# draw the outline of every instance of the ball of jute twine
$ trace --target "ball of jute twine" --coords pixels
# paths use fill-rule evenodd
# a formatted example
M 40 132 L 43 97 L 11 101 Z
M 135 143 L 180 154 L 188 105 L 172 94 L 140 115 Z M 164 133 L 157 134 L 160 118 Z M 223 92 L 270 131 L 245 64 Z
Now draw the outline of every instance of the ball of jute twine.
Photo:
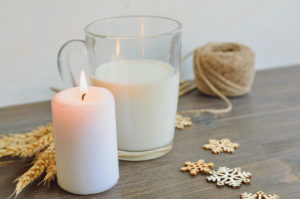
M 227 107 L 222 109 L 209 109 L 189 110 L 180 112 L 181 114 L 190 113 L 198 113 L 205 112 L 215 114 L 231 112 L 232 108 L 232 105 L 230 101 L 227 97 L 234 97 L 243 95 L 249 93 L 255 76 L 255 70 L 254 66 L 255 56 L 253 51 L 248 47 L 244 45 L 235 43 L 209 43 L 201 47 L 200 47 L 184 56 L 182 62 L 194 53 L 194 65 L 195 83 L 199 91 L 210 96 L 218 96 L 227 103 Z

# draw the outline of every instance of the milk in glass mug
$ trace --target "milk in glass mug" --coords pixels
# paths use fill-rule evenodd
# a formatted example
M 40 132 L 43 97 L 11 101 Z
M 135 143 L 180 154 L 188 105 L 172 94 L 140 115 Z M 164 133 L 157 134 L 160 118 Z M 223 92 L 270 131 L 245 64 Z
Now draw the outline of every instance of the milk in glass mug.
M 175 122 L 178 98 L 179 74 L 181 51 L 181 25 L 178 21 L 164 17 L 144 16 L 123 16 L 98 20 L 86 26 L 85 31 L 86 41 L 78 40 L 72 40 L 66 43 L 60 50 L 58 57 L 58 67 L 62 78 L 68 86 L 76 86 L 75 78 L 69 63 L 70 59 L 69 54 L 75 50 L 82 50 L 87 57 L 89 65 L 89 75 L 92 85 L 106 88 L 112 92 L 115 98 L 116 105 L 117 127 L 118 146 L 120 159 L 135 161 L 151 159 L 159 157 L 169 152 L 172 148 L 175 128 Z

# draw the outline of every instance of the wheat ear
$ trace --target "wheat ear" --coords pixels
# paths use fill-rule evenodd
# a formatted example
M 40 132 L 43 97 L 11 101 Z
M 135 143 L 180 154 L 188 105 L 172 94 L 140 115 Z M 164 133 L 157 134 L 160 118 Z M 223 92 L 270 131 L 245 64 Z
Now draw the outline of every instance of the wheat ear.
M 0 150 L 6 147 L 7 146 L 6 142 L 2 139 L 0 139 Z
M 14 157 L 17 156 L 19 156 L 23 158 L 32 156 L 36 153 L 42 150 L 50 144 L 54 140 L 54 136 L 53 133 L 49 133 L 51 134 L 47 134 L 42 137 L 34 142 L 30 144 L 22 144 L 24 145 L 18 144 L 11 144 L 3 150 L 0 150 L 0 158 L 4 156 L 8 156 L 10 155 Z
M 18 182 L 15 189 L 16 198 L 19 195 L 24 188 L 36 179 L 40 177 L 43 173 L 50 163 L 49 159 L 53 159 L 55 158 L 54 143 L 53 141 L 45 150 L 40 153 L 39 154 L 34 162 L 33 166 L 30 169 L 17 179 L 15 180 L 18 181 Z
M 25 150 L 22 150 L 20 154 L 20 157 L 30 157 L 34 155 L 35 153 L 39 152 L 49 145 L 50 145 L 50 143 L 54 142 L 54 135 L 52 134 L 48 134 L 46 135 L 45 135 L 35 142 L 31 144 L 26 145 Z
M 46 126 L 41 126 L 36 129 L 32 130 L 32 131 L 21 134 L 11 134 L 6 136 L 2 136 L 2 139 L 0 139 L 0 149 L 2 149 L 6 148 L 12 144 L 28 144 L 33 142 L 37 140 L 41 137 L 47 134 L 52 133 L 53 133 L 53 127 L 52 123 L 50 123 Z
M 4 149 L 1 149 L 0 152 L 0 158 L 7 156 L 17 156 L 20 152 L 21 151 L 22 151 L 24 147 L 22 147 L 16 144 L 11 144 L 10 146 Z
M 49 164 L 46 170 L 46 174 L 44 178 L 41 182 L 41 183 L 43 182 L 44 184 L 47 183 L 49 188 L 50 184 L 50 182 L 54 180 L 56 176 L 57 171 L 56 166 L 56 160 L 54 156 L 53 157 L 53 158 L 49 160 Z M 54 150 L 54 154 L 55 154 L 55 150 L 53 149 Z

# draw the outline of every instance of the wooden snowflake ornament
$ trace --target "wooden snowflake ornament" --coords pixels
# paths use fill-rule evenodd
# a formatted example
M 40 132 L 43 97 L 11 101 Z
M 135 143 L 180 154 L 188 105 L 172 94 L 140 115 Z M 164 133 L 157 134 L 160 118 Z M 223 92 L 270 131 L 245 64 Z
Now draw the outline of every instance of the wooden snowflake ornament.
M 207 179 L 208 182 L 216 182 L 218 187 L 225 186 L 225 185 L 229 186 L 233 188 L 239 188 L 243 182 L 245 184 L 250 184 L 251 182 L 250 177 L 251 179 L 251 173 L 247 172 L 242 172 L 240 168 L 236 168 L 232 169 L 225 167 L 219 167 L 218 171 L 211 171 L 210 174 L 211 174 Z
M 208 174 L 211 172 L 210 168 L 213 167 L 214 167 L 214 163 L 205 163 L 205 161 L 201 159 L 195 162 L 189 162 L 191 161 L 185 162 L 185 166 L 181 168 L 182 173 L 183 172 L 187 172 L 187 171 L 192 175 L 194 176 L 201 172 L 201 173 Z
M 179 130 L 185 129 L 184 128 L 192 125 L 192 122 L 190 117 L 183 117 L 182 115 L 178 114 L 176 116 L 175 128 Z
M 239 144 L 238 143 L 234 143 L 232 142 L 228 139 L 217 140 L 215 139 L 210 139 L 208 142 L 208 144 L 203 145 L 204 150 L 205 149 L 209 149 L 213 152 L 211 153 L 218 154 L 224 152 L 229 153 L 233 153 L 239 146 Z
M 280 197 L 278 195 L 274 194 L 273 195 L 269 194 L 265 194 L 264 192 L 260 191 L 256 193 L 255 194 L 249 193 L 247 193 L 247 192 L 240 195 L 240 198 L 243 199 L 280 199 Z

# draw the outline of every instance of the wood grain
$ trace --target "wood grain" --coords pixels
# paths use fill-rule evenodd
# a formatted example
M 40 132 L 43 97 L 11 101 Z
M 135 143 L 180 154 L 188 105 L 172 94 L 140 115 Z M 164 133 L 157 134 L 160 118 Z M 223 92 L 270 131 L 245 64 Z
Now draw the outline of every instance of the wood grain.
M 258 72 L 255 81 L 251 94 L 241 97 L 231 99 L 234 107 L 233 111 L 228 114 L 216 116 L 205 114 L 191 116 L 194 122 L 192 126 L 181 131 L 176 131 L 174 147 L 170 153 L 158 159 L 141 162 L 132 162 L 120 161 L 120 179 L 118 184 L 109 191 L 99 194 L 87 196 L 79 196 L 70 194 L 64 191 L 54 182 L 50 188 L 34 185 L 30 186 L 21 194 L 19 198 L 111 198 L 122 198 L 126 199 L 137 198 L 181 198 L 230 199 L 239 198 L 240 193 L 262 191 L 269 193 L 275 193 L 284 198 L 292 199 L 300 198 L 300 86 L 300 66 Z M 252 173 L 252 184 L 244 185 L 239 189 L 234 190 L 228 187 L 218 188 L 213 183 L 207 183 L 204 176 L 199 175 L 192 177 L 185 173 L 181 173 L 180 169 L 186 160 L 195 161 L 199 159 L 204 159 L 208 162 L 214 162 L 216 166 L 239 167 Z M 27 131 L 41 124 L 45 124 L 51 121 L 50 102 L 37 103 L 0 109 L 0 133 L 4 134 Z M 14 188 L 13 180 L 27 170 L 29 165 L 23 166 L 31 160 L 20 160 L 8 161 L 9 157 L 0 161 L 0 198 L 6 198 L 13 192 Z M 201 95 L 197 90 L 180 98 L 179 110 L 220 107 L 224 105 L 221 100 Z M 209 138 L 228 138 L 240 144 L 240 148 L 236 150 L 234 154 L 225 154 L 213 155 L 210 151 L 202 149 L 202 145 L 206 143 Z

